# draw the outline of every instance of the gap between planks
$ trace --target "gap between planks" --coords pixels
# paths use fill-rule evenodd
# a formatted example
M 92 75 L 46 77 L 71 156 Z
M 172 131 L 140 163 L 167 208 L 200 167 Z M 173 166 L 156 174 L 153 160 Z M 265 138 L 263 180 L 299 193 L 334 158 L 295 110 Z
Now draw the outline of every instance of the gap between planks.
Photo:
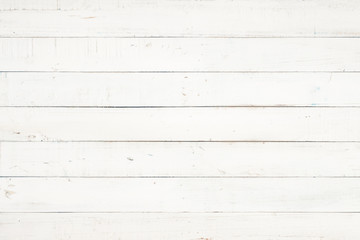
M 219 179 L 226 178 L 235 179 L 252 178 L 261 179 L 265 178 L 272 179 L 294 179 L 292 178 L 301 179 L 308 179 L 319 178 L 323 179 L 336 178 L 340 179 L 347 178 L 351 178 L 349 179 L 356 178 L 354 179 L 360 178 L 360 176 L 70 176 L 72 175 L 66 176 L 11 176 L 3 175 L 5 176 L 0 176 L 0 178 L 40 178 L 63 179 L 105 179 L 133 179 L 131 178 L 137 179 L 141 178 L 150 179 L 154 178 L 155 179 L 197 179 L 201 178 L 202 179 Z
M 308 106 L 302 105 L 298 106 L 276 105 L 274 106 L 270 105 L 266 106 L 252 105 L 238 105 L 234 106 L 230 105 L 214 106 L 37 106 L 17 105 L 15 106 L 0 106 L 0 108 L 359 108 L 360 106 L 337 106 L 333 105 L 327 106 Z
M 262 70 L 256 71 L 247 71 L 243 70 L 235 71 L 212 71 L 214 70 L 206 71 L 181 71 L 177 70 L 171 71 L 167 70 L 161 71 L 113 71 L 115 70 L 109 71 L 102 71 L 96 70 L 92 71 L 84 70 L 55 70 L 51 71 L 47 70 L 1 70 L 0 73 L 103 73 L 107 74 L 114 73 L 132 73 L 139 74 L 160 73 L 158 74 L 165 73 L 169 73 L 167 74 L 176 73 L 212 73 L 220 73 L 224 74 L 239 73 L 344 73 L 342 74 L 351 73 L 360 73 L 360 71 L 354 70 L 339 71 L 337 70 L 329 71 L 319 70 L 321 71 L 303 70 L 299 71 L 295 70 L 290 71 L 266 71 Z
M 336 211 L 332 212 L 322 211 L 204 211 L 206 212 L 200 211 L 44 211 L 46 212 L 34 211 L 30 212 L 28 211 L 24 212 L 18 211 L 20 212 L 8 211 L 0 211 L 0 214 L 74 214 L 72 213 L 81 214 L 166 214 L 170 213 L 179 214 L 360 214 L 360 211 Z
M 282 36 L 278 35 L 270 36 L 210 36 L 206 35 L 202 36 L 201 35 L 197 36 L 162 36 L 158 35 L 150 36 L 104 36 L 100 37 L 96 35 L 82 36 L 58 36 L 54 35 L 44 36 L 1 36 L 0 34 L 0 39 L 47 39 L 99 39 L 109 38 L 118 39 L 320 39 L 318 38 L 325 39 L 356 39 L 360 38 L 360 36 L 335 36 L 337 35 L 329 36 Z
M 323 106 L 319 106 L 297 105 L 231 105 L 209 106 L 195 106 L 197 105 L 191 106 L 164 106 L 160 105 L 152 106 L 40 106 L 16 105 L 14 106 L 0 106 L 0 108 L 101 108 L 124 109 L 139 108 L 137 109 L 146 108 L 360 108 L 360 106 L 353 105 L 341 106 L 331 105 Z
M 360 143 L 360 141 L 336 141 L 338 140 L 330 141 L 278 141 L 258 140 L 260 141 L 254 140 L 199 140 L 145 140 L 49 140 L 45 141 L 41 140 L 33 140 L 29 141 L 21 140 L 0 140 L 0 144 L 2 142 L 24 142 L 31 143 L 31 142 L 35 143 L 44 142 L 65 143 L 69 142 L 82 143 L 90 142 L 88 143 L 98 142 L 105 143 L 109 142 L 110 143 L 114 142 L 125 143 Z

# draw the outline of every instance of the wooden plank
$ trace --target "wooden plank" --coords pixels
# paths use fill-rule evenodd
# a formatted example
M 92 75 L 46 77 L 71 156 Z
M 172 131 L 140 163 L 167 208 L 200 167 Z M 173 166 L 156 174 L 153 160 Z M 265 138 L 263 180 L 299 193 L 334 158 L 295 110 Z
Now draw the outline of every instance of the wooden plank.
M 52 1 L 23 1 L 0 1 L 0 8 L 2 12 L 0 16 L 0 37 L 7 37 L 155 37 L 275 37 L 360 37 L 360 31 L 359 23 L 360 19 L 360 8 L 357 0 L 336 1 L 316 0 L 302 1 L 298 0 L 282 1 L 275 0 L 265 1 L 258 0 L 248 1 L 231 1 L 227 0 L 207 1 L 169 1 L 165 0 L 119 1 L 114 0 L 100 1 Z M 24 9 L 34 11 L 15 11 Z
M 354 178 L 216 178 L 0 178 L 0 186 L 2 190 L 0 197 L 0 211 L 5 212 L 142 212 L 311 212 L 360 212 L 360 178 Z
M 220 213 L 120 213 L 77 214 L 79 213 L 60 214 L 18 213 L 7 214 L 1 213 L 0 218 L 0 239 L 35 240 L 42 240 L 83 239 L 94 240 L 103 239 L 112 240 L 125 239 L 130 240 L 149 239 L 166 240 L 170 239 L 177 240 L 191 239 L 204 240 L 219 239 L 227 240 L 236 239 L 251 240 L 261 240 L 266 239 L 281 240 L 285 239 L 304 240 L 314 239 L 331 240 L 337 239 L 350 240 L 357 239 L 360 234 L 358 223 L 360 219 L 359 214 L 323 214 L 316 213 L 308 214 L 293 213 L 273 214 L 261 213 L 257 214 L 237 213 L 228 214 Z
M 240 38 L 236 39 L 216 38 L 136 38 L 62 38 L 58 39 L 50 38 L 19 38 L 15 39 L 7 38 L 0 38 L 0 71 L 87 71 L 91 72 L 104 71 L 249 71 L 360 71 L 360 38 L 354 38 L 266 38 Z
M 360 141 L 360 108 L 221 108 L 22 108 L 0 108 L 0 141 L 7 141 L 229 141 Z
M 360 87 L 360 73 L 96 73 L 53 73 L 5 72 L 0 74 L 0 106 L 360 106 L 360 95 L 358 90 Z
M 44 9 L 51 10 L 56 10 L 57 8 L 57 4 L 58 0 L 28 0 L 30 1 L 22 0 L 11 0 L 7 1 L 0 1 L 0 10 L 3 11 L 24 10 L 31 10 L 29 9 L 38 10 L 46 10 Z
M 137 177 L 153 176 L 182 177 L 206 177 L 210 176 L 223 177 L 271 177 L 275 176 L 288 177 L 325 177 L 334 176 L 341 177 L 360 176 L 360 143 L 276 143 L 272 142 L 262 143 L 249 143 L 243 142 L 231 143 L 211 142 L 213 143 L 163 142 L 77 142 L 60 143 L 54 142 L 1 142 L 0 147 L 0 176 L 56 176 L 65 177 L 69 176 L 80 177 L 124 177 L 128 176 Z

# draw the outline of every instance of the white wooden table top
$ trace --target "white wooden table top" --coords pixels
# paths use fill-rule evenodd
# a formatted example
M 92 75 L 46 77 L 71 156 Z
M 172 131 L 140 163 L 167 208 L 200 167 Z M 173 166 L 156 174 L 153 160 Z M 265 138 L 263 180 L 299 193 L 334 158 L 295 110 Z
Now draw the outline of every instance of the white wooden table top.
M 0 240 L 303 240 L 360 240 L 360 7 L 359 0 L 210 0 L 0 0 Z

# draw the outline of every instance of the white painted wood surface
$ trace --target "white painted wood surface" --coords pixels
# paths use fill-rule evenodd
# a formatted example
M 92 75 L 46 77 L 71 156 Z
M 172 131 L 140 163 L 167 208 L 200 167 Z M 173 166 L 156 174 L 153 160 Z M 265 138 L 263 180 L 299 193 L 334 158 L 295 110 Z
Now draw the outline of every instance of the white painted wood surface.
M 0 197 L 0 211 L 5 212 L 312 212 L 360 212 L 360 178 L 289 178 L 285 180 L 281 178 L 0 178 L 0 186 L 2 193 Z
M 51 36 L 62 37 L 159 37 L 310 37 L 345 37 L 360 36 L 359 20 L 360 8 L 356 0 L 337 1 L 317 0 L 304 1 L 294 0 L 283 1 L 279 0 L 271 0 L 265 1 L 259 0 L 233 1 L 227 0 L 205 1 L 184 1 L 152 0 L 132 1 L 109 0 L 75 1 L 71 0 L 33 1 L 20 0 L 16 1 L 0 1 L 0 7 L 3 11 L 0 16 L 0 36 L 13 37 L 47 37 Z M 13 11 L 15 10 L 34 10 L 32 11 Z
M 0 142 L 0 175 L 5 176 L 49 177 L 53 176 L 62 177 L 140 177 L 153 176 L 176 177 L 272 177 L 276 176 L 283 177 L 360 177 L 360 143 L 353 143 L 289 142 L 278 143 L 270 142 L 154 142 Z
M 126 106 L 254 106 L 360 106 L 360 73 L 227 73 L 83 73 L 5 72 L 0 74 L 0 106 Z
M 309 107 L 299 108 L 230 107 L 224 108 L 211 107 L 207 108 L 29 108 L 20 107 L 16 108 L 0 108 L 0 140 L 5 141 L 360 141 L 360 108 L 313 108 Z
M 356 239 L 360 233 L 358 226 L 359 214 L 340 213 L 336 214 L 322 213 L 219 213 L 103 213 L 77 213 L 57 214 L 29 213 L 9 214 L 1 214 L 0 222 L 1 226 L 0 238 L 5 239 L 12 235 L 14 239 L 40 240 L 85 239 L 93 240 L 102 239 L 116 240 L 121 239 L 137 240 L 142 239 L 149 239 L 166 240 L 170 238 L 175 240 L 192 239 L 211 240 L 215 239 L 226 240 L 235 240 L 239 239 L 250 240 L 277 239 L 312 240 L 323 239 L 338 240 L 336 239 L 351 240 Z
M 0 0 L 0 240 L 54 239 L 59 240 L 105 239 L 116 240 L 146 239 L 203 240 L 234 239 L 257 240 L 348 240 L 359 239 L 360 197 L 360 6 L 357 0 L 266 0 L 217 0 L 207 1 L 185 0 Z
M 133 71 L 153 71 L 157 72 L 168 71 L 297 71 L 360 71 L 360 38 L 354 38 L 217 38 L 0 38 L 0 71 L 86 71 L 90 72 L 103 71 L 120 71 L 124 72 Z

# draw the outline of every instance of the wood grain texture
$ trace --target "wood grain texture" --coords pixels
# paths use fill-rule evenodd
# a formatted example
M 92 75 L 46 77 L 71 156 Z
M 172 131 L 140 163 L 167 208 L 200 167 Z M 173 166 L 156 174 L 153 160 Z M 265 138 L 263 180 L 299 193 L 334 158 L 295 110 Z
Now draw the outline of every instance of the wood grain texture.
M 230 141 L 360 141 L 360 108 L 235 108 L 103 108 L 0 108 L 0 141 L 7 141 Z
M 157 1 L 149 0 L 139 1 L 28 1 L 0 1 L 0 10 L 3 10 L 0 16 L 0 37 L 154 37 L 345 37 L 360 36 L 360 28 L 358 23 L 360 19 L 360 8 L 356 0 L 336 1 L 315 0 L 305 1 L 296 0 L 284 1 L 275 0 L 265 1 L 258 0 L 248 1 L 231 1 L 227 0 L 207 1 L 169 1 L 165 0 Z
M 3 11 L 23 10 L 27 10 L 31 9 L 36 10 L 42 10 L 46 9 L 51 10 L 56 10 L 57 2 L 59 1 L 55 0 L 33 0 L 29 1 L 23 0 L 18 1 L 10 0 L 8 1 L 0 1 L 0 9 Z
M 360 233 L 358 226 L 360 219 L 359 214 L 318 214 L 299 214 L 284 213 L 280 214 L 212 213 L 167 213 L 154 213 L 120 213 L 78 214 L 74 213 L 64 214 L 35 214 L 14 213 L 10 214 L 0 214 L 0 239 L 33 240 L 46 240 L 81 239 L 96 240 L 101 239 L 116 240 L 121 239 L 134 240 L 149 239 L 166 240 L 170 238 L 176 240 L 190 239 L 203 240 L 235 240 L 239 239 L 248 240 L 262 240 L 266 239 L 281 240 L 285 239 L 304 240 L 316 240 L 320 239 L 335 240 L 339 239 L 346 240 L 356 239 Z
M 0 71 L 106 71 L 216 71 L 337 71 L 360 71 L 360 38 L 243 38 L 237 39 L 215 38 L 188 38 L 184 39 L 174 38 L 64 38 L 57 39 L 52 38 L 0 38 Z
M 0 106 L 360 106 L 360 95 L 358 90 L 360 86 L 360 73 L 79 73 L 5 72 L 0 74 Z
M 274 178 L 169 178 L 0 178 L 0 211 L 5 212 L 136 212 L 360 212 L 360 178 L 294 178 L 288 179 Z
M 1 142 L 0 147 L 0 176 L 37 176 L 41 177 L 52 176 L 65 177 L 69 176 L 82 177 L 144 177 L 148 176 L 181 177 L 270 177 L 278 176 L 283 177 L 341 177 L 360 176 L 360 143 L 248 143 L 244 142 L 228 143 L 215 142 L 209 143 L 202 142 L 198 143 L 192 142 L 134 142 L 130 143 L 122 142 L 70 142 L 66 143 L 50 142 Z
M 239 1 L 223 0 L 200 1 L 195 0 L 0 0 L 0 240 L 81 240 L 85 239 L 134 240 L 217 240 L 221 239 L 262 240 L 359 240 L 360 200 L 360 83 L 360 6 L 357 0 L 243 0 Z
M 3 11 L 0 16 L 0 36 L 5 37 L 67 37 L 151 37 L 155 36 L 184 37 L 336 37 L 360 36 L 360 28 L 358 23 L 360 19 L 360 8 L 356 0 L 338 1 L 313 0 L 307 1 L 292 0 L 288 1 L 273 0 L 269 1 L 230 1 L 226 0 L 208 1 L 150 1 L 120 1 L 116 0 L 96 1 L 72 1 L 68 0 L 36 1 L 0 1 L 0 7 Z M 17 10 L 34 10 L 32 11 L 15 11 Z

